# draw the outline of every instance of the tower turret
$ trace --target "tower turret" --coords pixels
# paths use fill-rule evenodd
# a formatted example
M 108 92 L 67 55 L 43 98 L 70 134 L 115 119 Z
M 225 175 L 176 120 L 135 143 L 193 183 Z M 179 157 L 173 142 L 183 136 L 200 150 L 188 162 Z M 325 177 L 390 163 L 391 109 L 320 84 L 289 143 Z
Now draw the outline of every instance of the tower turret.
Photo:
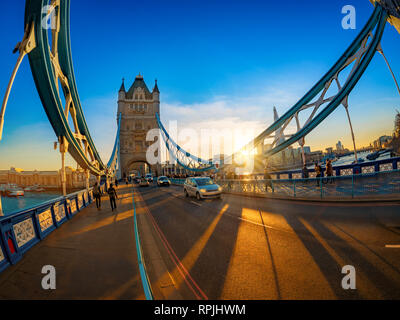
M 155 81 L 155 85 L 152 92 L 153 96 L 153 99 L 156 101 L 160 101 L 159 98 L 160 92 L 158 88 L 157 82 L 157 78 Z
M 159 115 L 160 113 L 160 93 L 157 82 L 157 78 L 155 81 L 155 85 L 153 89 L 152 93 L 154 104 L 154 109 Z
M 118 95 L 118 100 L 124 100 L 126 97 L 126 92 L 124 84 L 124 79 L 123 77 L 122 82 Z

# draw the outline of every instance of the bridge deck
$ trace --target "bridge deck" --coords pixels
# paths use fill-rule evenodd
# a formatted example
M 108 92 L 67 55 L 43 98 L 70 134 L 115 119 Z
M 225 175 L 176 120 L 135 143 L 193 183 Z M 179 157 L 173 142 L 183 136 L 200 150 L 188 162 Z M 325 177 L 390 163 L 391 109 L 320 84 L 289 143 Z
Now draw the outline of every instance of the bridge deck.
M 400 228 L 399 203 L 319 203 L 277 200 L 225 194 L 222 200 L 198 201 L 192 198 L 185 198 L 181 186 L 159 188 L 154 185 L 147 188 L 135 188 L 135 203 L 143 254 L 155 299 L 400 299 Z M 103 198 L 103 210 L 98 212 L 93 204 L 51 234 L 27 253 L 20 262 L 0 273 L 0 299 L 145 299 L 138 267 L 133 218 L 132 189 L 122 185 L 119 189 L 118 211 L 112 214 L 107 197 Z M 57 272 L 57 290 L 47 292 L 41 288 L 41 267 L 48 264 L 55 265 Z M 354 266 L 357 274 L 357 290 L 344 290 L 341 285 L 343 277 L 342 267 L 346 265 Z
M 118 190 L 117 210 L 112 212 L 107 196 L 102 197 L 102 211 L 97 211 L 95 204 L 91 205 L 30 250 L 20 262 L 4 271 L 0 276 L 0 299 L 145 299 L 138 267 L 133 224 L 132 189 L 122 185 Z M 56 269 L 56 290 L 43 290 L 41 286 L 42 279 L 45 275 L 41 274 L 41 270 L 44 265 L 53 265 Z

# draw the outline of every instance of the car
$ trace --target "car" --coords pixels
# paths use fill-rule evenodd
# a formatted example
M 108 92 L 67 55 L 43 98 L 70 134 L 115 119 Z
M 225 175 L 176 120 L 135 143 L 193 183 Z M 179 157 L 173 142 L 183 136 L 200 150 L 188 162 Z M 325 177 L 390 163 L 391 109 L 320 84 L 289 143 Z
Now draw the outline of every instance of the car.
M 143 178 L 144 179 L 141 179 L 139 183 L 139 187 L 149 187 L 150 185 L 149 181 L 147 179 Z
M 135 183 L 138 184 L 140 183 L 141 179 L 140 177 L 135 177 L 134 180 Z
M 170 186 L 171 183 L 169 179 L 165 176 L 161 176 L 157 178 L 157 184 L 158 186 L 162 186 L 167 185 L 165 186 Z
M 145 175 L 145 179 L 150 182 L 153 182 L 153 177 L 151 173 Z
M 186 197 L 193 196 L 199 200 L 209 198 L 216 198 L 221 199 L 222 192 L 222 188 L 217 184 L 209 177 L 190 177 L 185 180 L 184 187 L 184 193 Z

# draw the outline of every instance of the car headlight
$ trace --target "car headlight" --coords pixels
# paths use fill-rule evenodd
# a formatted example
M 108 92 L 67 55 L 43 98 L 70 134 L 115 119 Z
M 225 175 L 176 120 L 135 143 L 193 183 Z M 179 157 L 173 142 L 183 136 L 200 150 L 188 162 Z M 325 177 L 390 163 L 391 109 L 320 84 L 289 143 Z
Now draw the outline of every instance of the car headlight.
M 221 186 L 219 186 L 218 189 L 218 191 L 222 191 L 223 190 Z
M 204 189 L 200 189 L 201 194 L 202 193 L 204 193 L 208 190 Z

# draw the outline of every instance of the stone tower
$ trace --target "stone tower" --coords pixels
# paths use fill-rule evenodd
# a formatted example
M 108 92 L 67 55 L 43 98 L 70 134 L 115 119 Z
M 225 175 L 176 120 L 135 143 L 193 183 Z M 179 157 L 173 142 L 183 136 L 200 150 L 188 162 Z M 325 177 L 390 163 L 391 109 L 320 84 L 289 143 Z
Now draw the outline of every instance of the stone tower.
M 120 161 L 121 177 L 125 177 L 134 172 L 139 170 L 142 175 L 150 171 L 154 174 L 158 175 L 160 171 L 159 165 L 151 165 L 147 162 L 146 157 L 147 148 L 155 142 L 147 142 L 146 139 L 147 132 L 152 129 L 158 128 L 157 122 L 155 114 L 160 112 L 160 93 L 156 81 L 152 92 L 150 92 L 144 81 L 143 76 L 139 74 L 127 92 L 125 88 L 124 79 L 118 94 L 118 114 L 121 113 L 120 144 Z

